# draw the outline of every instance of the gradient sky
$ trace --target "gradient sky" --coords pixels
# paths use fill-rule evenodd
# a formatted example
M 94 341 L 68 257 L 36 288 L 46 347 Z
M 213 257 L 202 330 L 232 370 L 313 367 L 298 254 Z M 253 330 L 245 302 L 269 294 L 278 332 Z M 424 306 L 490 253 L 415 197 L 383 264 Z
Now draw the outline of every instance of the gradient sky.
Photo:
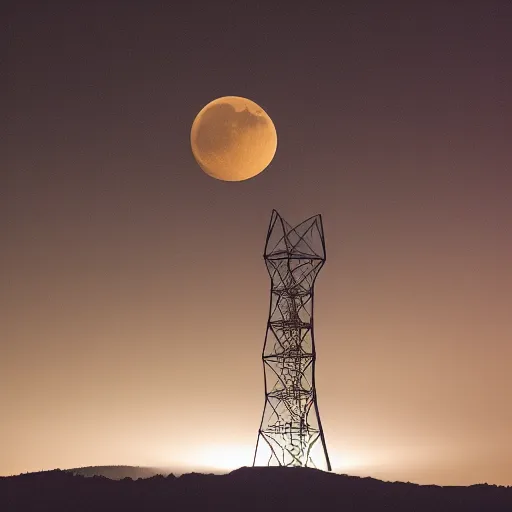
M 467 484 L 482 482 L 512 485 L 512 210 L 511 1 L 365 2 L 357 0 L 313 4 L 221 2 L 13 2 L 2 12 L 8 42 L 2 96 L 6 121 L 1 127 L 0 250 L 0 475 L 77 466 L 117 464 L 167 466 L 188 471 L 251 465 L 264 399 L 261 357 L 268 311 L 269 279 L 261 256 L 272 207 L 293 225 L 318 212 L 323 215 L 328 260 L 316 283 L 315 323 L 319 409 L 335 471 L 422 483 Z M 272 117 L 278 133 L 278 149 L 272 165 L 258 177 L 238 184 L 216 181 L 203 173 L 192 158 L 189 137 L 194 116 L 209 100 L 226 95 L 246 96 L 260 104 Z

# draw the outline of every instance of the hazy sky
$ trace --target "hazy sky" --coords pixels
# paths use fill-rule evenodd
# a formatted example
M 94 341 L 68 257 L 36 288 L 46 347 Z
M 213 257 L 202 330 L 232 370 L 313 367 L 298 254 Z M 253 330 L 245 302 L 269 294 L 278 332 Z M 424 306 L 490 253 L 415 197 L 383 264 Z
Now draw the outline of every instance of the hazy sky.
M 318 212 L 323 215 L 328 261 L 317 279 L 315 310 L 318 401 L 328 448 L 335 471 L 387 479 L 444 484 L 496 483 L 512 485 L 512 209 L 511 5 L 510 1 L 457 2 L 364 2 L 357 0 L 289 5 L 236 2 L 11 2 L 2 14 L 8 40 L 2 98 L 6 123 L 2 123 L 0 205 L 0 475 L 45 469 L 114 464 L 168 466 L 185 470 L 222 469 L 251 464 L 264 401 L 261 356 L 268 312 L 269 280 L 261 255 L 272 207 L 293 225 Z M 203 173 L 192 158 L 189 137 L 193 118 L 206 103 L 223 95 L 245 96 L 259 103 L 272 117 L 278 133 L 278 149 L 272 165 L 258 177 L 238 184 L 216 181 Z

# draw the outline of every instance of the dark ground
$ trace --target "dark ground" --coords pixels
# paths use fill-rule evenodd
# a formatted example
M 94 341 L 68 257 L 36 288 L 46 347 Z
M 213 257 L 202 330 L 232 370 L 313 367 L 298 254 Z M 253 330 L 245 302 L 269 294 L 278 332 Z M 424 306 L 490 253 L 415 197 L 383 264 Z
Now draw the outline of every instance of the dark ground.
M 277 511 L 325 511 L 364 512 L 370 511 L 413 512 L 474 512 L 512 512 L 512 487 L 500 487 L 486 484 L 463 487 L 424 486 L 408 483 L 384 482 L 370 478 L 352 477 L 303 468 L 278 468 L 241 468 L 227 475 L 185 474 L 178 478 L 172 475 L 133 480 L 127 477 L 117 481 L 101 476 L 85 477 L 87 468 L 80 474 L 58 470 L 0 478 L 0 508 L 1 512 L 48 511 L 56 512 L 107 511 L 252 511 L 264 512 Z

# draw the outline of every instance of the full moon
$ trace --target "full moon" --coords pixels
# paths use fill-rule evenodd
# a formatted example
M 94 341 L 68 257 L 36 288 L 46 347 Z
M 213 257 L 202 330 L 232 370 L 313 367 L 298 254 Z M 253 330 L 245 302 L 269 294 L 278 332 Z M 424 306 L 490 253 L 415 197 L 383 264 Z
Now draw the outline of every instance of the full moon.
M 191 131 L 191 146 L 194 157 L 198 164 L 205 173 L 214 178 L 226 181 L 243 181 L 258 175 L 269 165 L 275 154 L 277 147 L 277 134 L 274 124 L 266 112 L 254 102 L 246 98 L 234 96 L 225 96 L 217 99 L 207 104 L 197 115 L 193 123 Z

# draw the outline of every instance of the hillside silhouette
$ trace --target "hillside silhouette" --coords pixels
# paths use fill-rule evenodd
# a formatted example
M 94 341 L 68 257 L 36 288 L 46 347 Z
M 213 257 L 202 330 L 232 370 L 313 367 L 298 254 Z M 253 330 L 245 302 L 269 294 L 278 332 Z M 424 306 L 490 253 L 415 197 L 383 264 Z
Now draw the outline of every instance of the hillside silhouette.
M 164 469 L 159 468 L 132 466 L 112 465 L 110 466 L 94 466 L 75 468 L 64 470 L 75 475 L 80 475 L 86 477 L 102 476 L 114 480 L 120 480 L 126 478 L 136 480 L 140 478 L 144 479 L 160 475 L 167 476 L 170 472 Z
M 48 511 L 62 512 L 77 511 L 208 511 L 212 512 L 269 511 L 313 511 L 376 512 L 380 511 L 413 512 L 508 512 L 512 511 L 512 488 L 483 484 L 466 487 L 446 487 L 395 482 L 385 482 L 374 479 L 335 474 L 307 468 L 258 467 L 253 469 L 244 467 L 225 475 L 190 473 L 177 477 L 172 474 L 166 476 L 160 475 L 132 480 L 129 476 L 117 481 L 101 476 L 86 477 L 69 471 L 55 470 L 0 478 L 0 508 L 3 512 Z M 90 471 L 99 468 L 81 468 Z

